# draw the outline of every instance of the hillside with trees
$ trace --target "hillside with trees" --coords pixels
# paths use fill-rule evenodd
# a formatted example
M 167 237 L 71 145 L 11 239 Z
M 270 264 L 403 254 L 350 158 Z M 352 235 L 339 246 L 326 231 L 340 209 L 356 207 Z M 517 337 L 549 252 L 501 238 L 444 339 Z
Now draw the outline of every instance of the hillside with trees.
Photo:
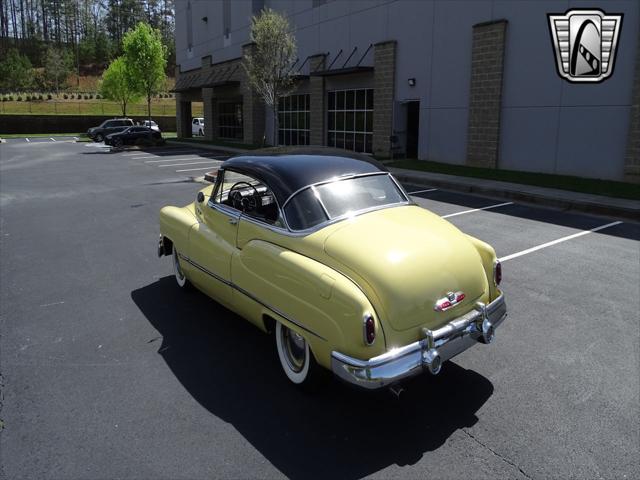
M 0 91 L 48 91 L 58 93 L 66 88 L 88 91 L 96 90 L 95 79 L 100 76 L 112 60 L 123 54 L 123 41 L 125 34 L 140 22 L 146 23 L 158 32 L 167 56 L 166 73 L 172 77 L 175 63 L 174 26 L 174 0 L 0 0 Z

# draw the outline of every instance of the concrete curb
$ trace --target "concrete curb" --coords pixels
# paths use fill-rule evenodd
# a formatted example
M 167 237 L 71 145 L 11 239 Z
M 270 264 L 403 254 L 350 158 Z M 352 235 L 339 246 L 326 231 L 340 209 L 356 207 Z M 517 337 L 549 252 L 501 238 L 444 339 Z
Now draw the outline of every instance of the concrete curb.
M 421 186 L 425 186 L 481 195 L 567 210 L 621 218 L 638 221 L 640 217 L 640 201 L 616 198 L 527 185 L 516 184 L 505 182 L 479 179 L 442 174 L 394 168 L 388 168 L 399 181 Z

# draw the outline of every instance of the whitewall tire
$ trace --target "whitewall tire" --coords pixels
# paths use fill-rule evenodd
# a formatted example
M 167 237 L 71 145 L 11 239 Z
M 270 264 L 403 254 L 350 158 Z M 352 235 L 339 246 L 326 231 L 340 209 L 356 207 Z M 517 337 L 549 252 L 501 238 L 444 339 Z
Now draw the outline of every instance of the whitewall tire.
M 315 360 L 307 342 L 301 335 L 278 322 L 277 321 L 275 334 L 278 354 L 283 369 L 286 375 L 292 383 L 304 387 L 310 386 L 316 382 L 319 368 Z
M 179 256 L 178 252 L 173 244 L 172 250 L 174 275 L 178 286 L 182 289 L 186 289 L 190 287 L 190 284 L 185 275 L 180 264 Z

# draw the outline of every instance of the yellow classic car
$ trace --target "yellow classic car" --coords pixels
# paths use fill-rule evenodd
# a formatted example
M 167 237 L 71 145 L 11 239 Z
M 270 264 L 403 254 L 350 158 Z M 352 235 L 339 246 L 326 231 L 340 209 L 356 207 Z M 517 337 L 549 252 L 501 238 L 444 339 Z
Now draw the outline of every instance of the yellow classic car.
M 366 156 L 322 153 L 302 154 L 237 156 L 222 163 L 214 184 L 199 191 L 194 202 L 184 207 L 168 206 L 161 209 L 158 255 L 172 256 L 176 283 L 181 289 L 193 286 L 266 332 L 275 333 L 276 348 L 285 374 L 294 384 L 309 385 L 325 368 L 344 381 L 368 389 L 394 387 L 404 379 L 426 371 L 437 375 L 443 362 L 478 343 L 490 343 L 507 312 L 504 296 L 500 289 L 501 267 L 491 246 L 464 233 L 435 214 L 415 204 L 403 188 L 381 164 Z

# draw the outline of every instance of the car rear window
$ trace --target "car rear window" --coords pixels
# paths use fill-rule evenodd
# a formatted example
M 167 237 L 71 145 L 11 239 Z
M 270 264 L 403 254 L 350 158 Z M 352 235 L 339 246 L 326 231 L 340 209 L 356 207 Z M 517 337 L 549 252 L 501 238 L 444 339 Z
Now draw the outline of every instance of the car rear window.
M 401 203 L 408 200 L 388 174 L 372 175 L 343 179 L 309 187 L 301 191 L 289 200 L 285 207 L 285 213 L 289 226 L 295 230 L 305 230 L 328 220 L 357 213 L 364 210 Z

